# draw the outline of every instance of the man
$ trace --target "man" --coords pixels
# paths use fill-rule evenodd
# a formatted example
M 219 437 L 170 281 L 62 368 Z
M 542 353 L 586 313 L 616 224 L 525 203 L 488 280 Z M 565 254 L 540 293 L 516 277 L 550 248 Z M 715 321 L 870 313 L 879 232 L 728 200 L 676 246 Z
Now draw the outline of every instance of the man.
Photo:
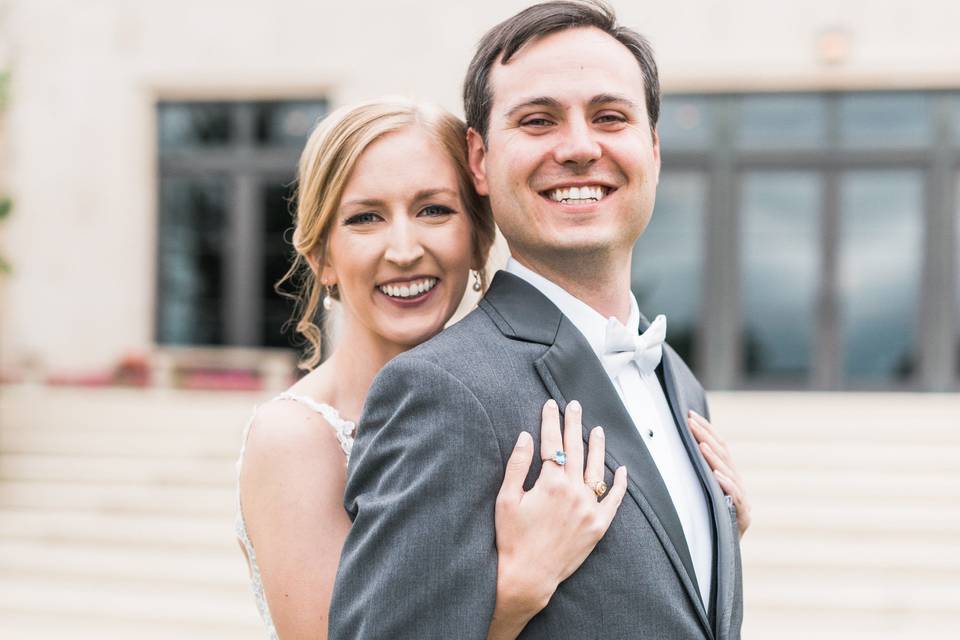
M 705 393 L 678 355 L 661 345 L 665 320 L 643 321 L 629 289 L 632 247 L 650 220 L 660 165 L 656 126 L 660 88 L 650 47 L 641 36 L 617 25 L 611 10 L 593 3 L 553 2 L 531 7 L 492 29 L 481 41 L 464 83 L 471 166 L 478 191 L 487 196 L 512 253 L 506 272 L 498 273 L 478 310 L 431 341 L 393 360 L 377 378 L 367 400 L 344 499 L 354 523 L 344 548 L 331 610 L 330 638 L 484 638 L 493 611 L 497 569 L 493 511 L 506 460 L 521 428 L 535 423 L 543 402 L 554 397 L 562 410 L 572 399 L 582 402 L 585 433 L 597 423 L 606 428 L 607 484 L 618 465 L 629 468 L 628 494 L 607 533 L 577 572 L 560 584 L 547 606 L 524 627 L 521 638 L 740 638 L 742 596 L 736 516 L 684 425 L 689 409 L 707 415 Z M 544 450 L 542 464 L 556 464 Z M 536 463 L 527 481 L 540 474 Z

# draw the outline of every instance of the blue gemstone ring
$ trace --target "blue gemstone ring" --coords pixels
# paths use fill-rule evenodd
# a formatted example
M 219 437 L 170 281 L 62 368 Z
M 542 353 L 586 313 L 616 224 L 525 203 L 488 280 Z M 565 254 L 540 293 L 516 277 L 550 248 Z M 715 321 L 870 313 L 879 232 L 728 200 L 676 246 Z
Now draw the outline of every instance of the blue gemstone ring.
M 543 462 L 552 461 L 556 463 L 561 466 L 566 465 L 567 457 L 565 452 L 561 450 L 557 450 L 553 456 L 543 459 Z

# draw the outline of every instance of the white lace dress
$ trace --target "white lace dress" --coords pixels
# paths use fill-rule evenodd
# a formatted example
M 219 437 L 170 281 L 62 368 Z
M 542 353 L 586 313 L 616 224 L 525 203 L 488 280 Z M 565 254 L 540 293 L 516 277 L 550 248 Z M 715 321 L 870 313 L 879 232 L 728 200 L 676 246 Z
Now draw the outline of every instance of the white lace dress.
M 268 639 L 274 640 L 278 639 L 266 599 L 254 548 L 248 536 L 241 506 L 239 490 L 239 476 L 249 431 L 257 411 L 256 407 L 244 431 L 242 448 L 237 463 L 238 484 L 236 517 L 235 526 L 237 536 L 246 553 L 248 559 L 252 589 L 259 612 L 267 628 Z M 334 428 L 340 446 L 348 461 L 354 440 L 355 424 L 341 418 L 337 410 L 326 404 L 320 403 L 306 396 L 283 392 L 270 401 L 287 400 L 298 402 L 321 414 L 327 423 Z

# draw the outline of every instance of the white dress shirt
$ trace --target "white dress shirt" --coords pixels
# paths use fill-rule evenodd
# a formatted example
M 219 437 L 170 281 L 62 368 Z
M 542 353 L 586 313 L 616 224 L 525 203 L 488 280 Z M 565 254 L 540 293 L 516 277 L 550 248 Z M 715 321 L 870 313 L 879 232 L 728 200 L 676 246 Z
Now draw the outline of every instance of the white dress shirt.
M 707 609 L 711 590 L 713 559 L 712 528 L 705 496 L 699 479 L 678 432 L 663 390 L 656 373 L 642 374 L 633 362 L 611 380 L 658 469 L 674 505 L 685 535 L 703 602 Z M 506 270 L 531 284 L 550 300 L 584 336 L 598 358 L 602 360 L 606 330 L 608 320 L 595 310 L 554 283 L 510 258 L 507 263 Z M 631 309 L 626 328 L 636 335 L 639 331 L 640 313 L 634 295 L 630 293 Z M 586 404 L 590 399 L 577 399 Z

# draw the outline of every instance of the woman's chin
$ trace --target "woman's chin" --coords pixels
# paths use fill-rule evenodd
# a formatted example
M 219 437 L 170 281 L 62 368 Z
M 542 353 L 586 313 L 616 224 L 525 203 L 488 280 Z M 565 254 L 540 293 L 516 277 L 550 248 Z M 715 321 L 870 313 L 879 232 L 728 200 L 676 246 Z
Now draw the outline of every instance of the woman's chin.
M 442 331 L 444 327 L 444 323 L 431 323 L 428 325 L 405 327 L 394 326 L 382 336 L 392 343 L 402 347 L 406 350 L 414 347 L 432 338 Z

